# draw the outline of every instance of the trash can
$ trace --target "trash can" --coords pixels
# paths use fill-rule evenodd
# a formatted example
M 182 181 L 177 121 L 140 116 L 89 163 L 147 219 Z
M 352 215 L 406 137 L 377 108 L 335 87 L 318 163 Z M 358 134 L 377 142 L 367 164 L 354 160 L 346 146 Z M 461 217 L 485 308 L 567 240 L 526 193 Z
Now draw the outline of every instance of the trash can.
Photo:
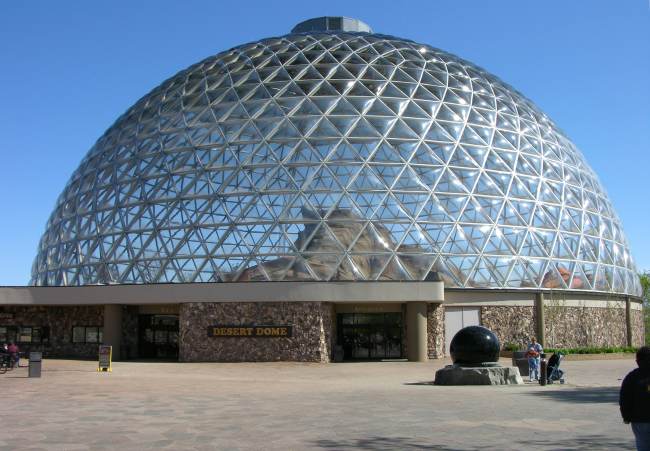
M 29 358 L 28 377 L 36 377 L 41 378 L 42 352 L 29 352 Z
M 526 356 L 526 351 L 514 351 L 512 358 L 512 365 L 518 367 L 521 377 L 529 376 L 529 368 L 528 359 Z

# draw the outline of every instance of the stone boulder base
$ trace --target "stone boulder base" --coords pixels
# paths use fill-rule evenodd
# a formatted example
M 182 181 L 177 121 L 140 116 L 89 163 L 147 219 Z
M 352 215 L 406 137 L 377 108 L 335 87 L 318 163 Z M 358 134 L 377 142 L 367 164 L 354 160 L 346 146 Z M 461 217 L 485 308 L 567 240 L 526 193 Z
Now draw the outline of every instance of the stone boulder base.
M 449 365 L 437 371 L 435 375 L 434 385 L 499 385 L 520 384 L 524 383 L 520 375 L 518 368 L 514 367 L 492 366 L 494 367 L 464 367 L 456 365 Z

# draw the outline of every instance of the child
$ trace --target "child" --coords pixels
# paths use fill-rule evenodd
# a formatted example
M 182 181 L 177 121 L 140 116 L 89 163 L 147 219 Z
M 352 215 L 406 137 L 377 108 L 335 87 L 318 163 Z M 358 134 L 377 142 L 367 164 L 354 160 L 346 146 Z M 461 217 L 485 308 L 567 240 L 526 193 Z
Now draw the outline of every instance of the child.
M 534 380 L 539 380 L 540 374 L 540 355 L 543 351 L 542 346 L 536 342 L 536 337 L 531 337 L 531 342 L 528 346 L 526 355 L 528 359 L 529 367 L 529 381 L 532 382 L 534 378 Z

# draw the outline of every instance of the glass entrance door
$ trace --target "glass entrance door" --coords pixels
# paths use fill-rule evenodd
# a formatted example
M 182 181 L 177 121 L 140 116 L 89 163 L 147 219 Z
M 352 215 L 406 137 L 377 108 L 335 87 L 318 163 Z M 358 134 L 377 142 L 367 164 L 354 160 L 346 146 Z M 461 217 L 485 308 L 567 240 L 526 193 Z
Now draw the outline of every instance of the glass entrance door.
M 362 360 L 402 358 L 402 313 L 342 313 L 337 315 L 337 326 L 338 344 L 343 347 L 344 360 Z
M 178 357 L 178 344 L 179 322 L 178 315 L 141 315 L 139 317 L 139 338 L 138 345 L 140 358 L 172 359 L 177 361 Z

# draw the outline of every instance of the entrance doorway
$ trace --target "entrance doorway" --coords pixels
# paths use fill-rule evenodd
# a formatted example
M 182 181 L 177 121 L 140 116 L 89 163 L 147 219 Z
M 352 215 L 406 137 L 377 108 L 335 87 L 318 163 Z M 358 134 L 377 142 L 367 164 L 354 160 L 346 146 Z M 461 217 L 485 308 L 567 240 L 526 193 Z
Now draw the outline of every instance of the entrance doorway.
M 351 360 L 396 359 L 403 357 L 402 348 L 402 313 L 339 313 L 337 317 L 337 327 L 338 343 L 343 349 L 343 360 Z
M 446 355 L 449 355 L 450 344 L 453 337 L 462 328 L 473 325 L 480 325 L 480 307 L 457 307 L 445 306 L 445 351 Z
M 178 360 L 178 347 L 179 319 L 178 315 L 169 315 L 141 314 L 139 317 L 139 327 L 138 354 L 140 358 L 146 358 Z

